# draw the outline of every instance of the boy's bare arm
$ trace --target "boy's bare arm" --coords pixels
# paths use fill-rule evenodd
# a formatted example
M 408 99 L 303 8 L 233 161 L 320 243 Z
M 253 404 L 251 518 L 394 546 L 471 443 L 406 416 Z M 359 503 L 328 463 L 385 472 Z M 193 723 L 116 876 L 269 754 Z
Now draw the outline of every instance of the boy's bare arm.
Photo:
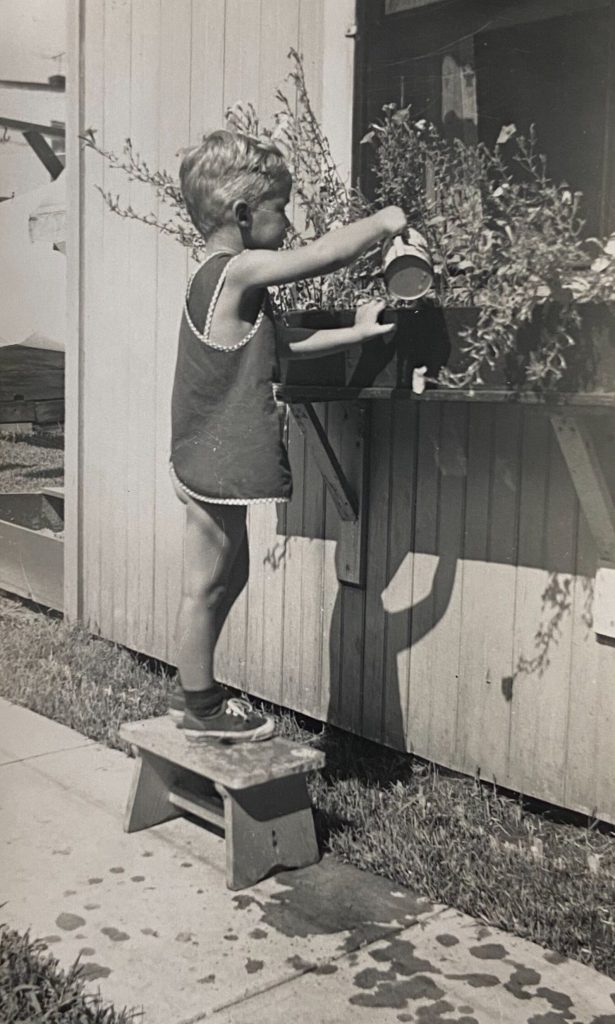
M 358 307 L 355 319 L 355 323 L 352 327 L 312 330 L 301 328 L 289 328 L 279 324 L 277 332 L 279 358 L 290 359 L 311 358 L 333 354 L 374 337 L 392 337 L 395 330 L 395 324 L 382 325 L 377 323 L 378 314 L 386 307 L 384 301 L 373 300 Z
M 229 270 L 228 283 L 242 291 L 287 283 L 330 273 L 352 262 L 373 245 L 400 233 L 406 226 L 406 216 L 400 208 L 391 205 L 370 216 L 330 232 L 308 245 L 290 250 L 246 250 L 240 259 Z

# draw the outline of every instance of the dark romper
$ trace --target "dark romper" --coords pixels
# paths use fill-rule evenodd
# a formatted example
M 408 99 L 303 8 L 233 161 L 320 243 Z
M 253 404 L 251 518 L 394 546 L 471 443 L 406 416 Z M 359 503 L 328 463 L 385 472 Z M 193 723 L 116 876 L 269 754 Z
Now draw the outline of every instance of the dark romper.
M 279 365 L 276 348 L 275 327 L 271 305 L 266 289 L 258 316 L 252 329 L 236 346 L 218 346 L 209 338 L 213 312 L 233 256 L 227 252 L 213 253 L 199 268 L 207 312 L 203 333 L 198 331 L 191 319 L 188 306 L 193 275 L 188 284 L 181 323 L 172 401 L 171 474 L 180 489 L 198 500 L 223 504 L 244 504 L 289 501 L 292 491 L 292 479 L 286 450 L 283 443 L 279 410 L 274 395 L 274 382 L 279 381 Z

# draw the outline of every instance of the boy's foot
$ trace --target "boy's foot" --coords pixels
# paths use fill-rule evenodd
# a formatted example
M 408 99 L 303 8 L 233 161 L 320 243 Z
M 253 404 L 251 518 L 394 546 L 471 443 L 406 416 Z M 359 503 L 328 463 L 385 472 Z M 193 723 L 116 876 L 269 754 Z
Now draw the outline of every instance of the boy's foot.
M 184 716 L 187 708 L 186 694 L 181 684 L 179 674 L 171 680 L 167 691 L 168 705 L 167 714 L 175 723 L 178 728 L 182 728 Z M 212 694 L 212 702 L 214 699 L 214 692 L 216 697 L 214 703 L 219 705 L 227 691 L 221 685 L 216 683 L 215 690 Z
M 213 714 L 201 717 L 186 710 L 183 717 L 182 726 L 187 740 L 194 743 L 210 739 L 221 740 L 229 743 L 262 741 L 270 738 L 275 730 L 275 724 L 273 719 L 255 712 L 249 702 L 242 698 L 224 698 L 219 709 Z

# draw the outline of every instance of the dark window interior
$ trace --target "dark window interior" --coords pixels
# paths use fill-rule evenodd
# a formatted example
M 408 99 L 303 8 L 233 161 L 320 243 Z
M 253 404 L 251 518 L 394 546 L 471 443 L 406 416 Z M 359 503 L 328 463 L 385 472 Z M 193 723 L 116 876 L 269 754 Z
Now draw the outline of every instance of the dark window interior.
M 498 17 L 494 17 L 494 4 L 485 0 L 455 0 L 406 13 L 387 15 L 378 0 L 365 0 L 361 62 L 363 73 L 359 90 L 357 134 L 360 138 L 368 123 L 379 116 L 383 103 L 412 104 L 414 115 L 442 124 L 442 65 L 447 54 L 463 52 L 463 62 L 470 61 L 475 69 L 478 138 L 493 145 L 503 124 L 514 122 L 523 134 L 535 124 L 540 151 L 546 154 L 550 176 L 584 192 L 588 233 L 615 230 L 613 154 L 614 125 L 613 78 L 615 10 L 614 2 L 575 4 L 573 0 L 535 0 L 530 7 L 525 0 L 500 3 Z M 364 187 L 370 188 L 364 153 L 357 151 L 357 165 Z M 454 118 L 446 117 L 447 130 L 455 131 Z

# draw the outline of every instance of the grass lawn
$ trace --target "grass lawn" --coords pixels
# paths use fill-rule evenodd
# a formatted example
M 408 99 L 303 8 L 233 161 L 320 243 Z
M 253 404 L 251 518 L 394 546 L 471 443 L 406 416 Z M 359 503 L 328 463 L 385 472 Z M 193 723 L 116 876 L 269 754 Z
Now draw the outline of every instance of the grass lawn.
M 485 784 L 437 770 L 414 757 L 402 755 L 275 708 L 281 733 L 294 736 L 327 751 L 327 767 L 312 777 L 310 785 L 321 846 L 343 860 L 407 886 L 434 901 L 446 903 L 482 920 L 586 963 L 615 978 L 615 830 L 504 794 Z M 0 695 L 69 726 L 98 741 L 121 748 L 118 731 L 121 722 L 164 713 L 168 675 L 162 668 L 15 599 L 0 596 Z
M 118 1012 L 99 997 L 85 993 L 79 964 L 73 965 L 68 972 L 61 969 L 56 958 L 46 953 L 46 944 L 2 926 L 0 930 L 0 1020 L 5 1024 L 102 1024 L 128 1024 L 136 1016 L 124 1010 Z
M 0 493 L 39 491 L 44 486 L 61 486 L 64 480 L 64 435 L 63 426 L 57 427 L 35 428 L 32 434 L 0 433 Z

